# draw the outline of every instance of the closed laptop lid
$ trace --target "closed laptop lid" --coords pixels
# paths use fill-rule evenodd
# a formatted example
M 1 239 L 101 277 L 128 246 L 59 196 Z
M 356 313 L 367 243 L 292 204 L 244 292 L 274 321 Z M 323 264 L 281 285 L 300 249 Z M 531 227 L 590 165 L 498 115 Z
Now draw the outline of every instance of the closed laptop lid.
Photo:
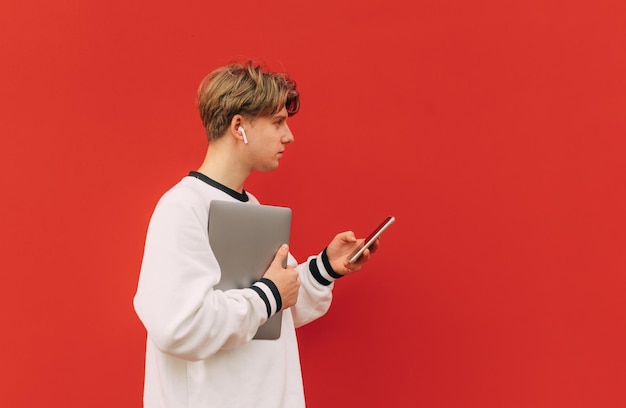
M 292 212 L 290 208 L 229 201 L 214 200 L 210 202 L 208 231 L 210 245 L 218 261 L 221 271 L 221 280 L 215 288 L 223 290 L 249 287 L 264 275 L 279 248 L 282 244 L 289 243 Z M 280 335 L 282 311 L 273 316 L 258 329 L 255 339 L 277 339 Z

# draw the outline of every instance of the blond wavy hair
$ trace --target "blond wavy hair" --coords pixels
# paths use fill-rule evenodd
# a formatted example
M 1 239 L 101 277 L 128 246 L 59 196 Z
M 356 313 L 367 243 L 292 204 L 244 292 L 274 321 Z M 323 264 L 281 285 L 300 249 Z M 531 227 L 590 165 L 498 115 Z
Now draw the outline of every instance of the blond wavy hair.
M 234 116 L 238 114 L 251 119 L 262 116 L 271 116 L 286 108 L 289 116 L 295 115 L 299 109 L 299 94 L 296 88 L 296 83 L 283 73 L 271 72 L 259 64 L 251 61 L 243 63 L 233 63 L 215 70 L 205 77 L 198 88 L 197 105 L 209 142 L 219 139 L 226 131 Z

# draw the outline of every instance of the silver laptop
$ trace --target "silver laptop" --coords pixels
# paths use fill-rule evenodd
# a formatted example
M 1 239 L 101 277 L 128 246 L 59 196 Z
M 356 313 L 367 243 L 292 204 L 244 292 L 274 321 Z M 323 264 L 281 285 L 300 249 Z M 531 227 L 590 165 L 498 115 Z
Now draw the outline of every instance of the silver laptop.
M 228 201 L 214 200 L 210 202 L 208 230 L 210 244 L 220 266 L 221 272 L 221 279 L 216 288 L 221 290 L 250 287 L 252 283 L 261 278 L 273 260 L 277 251 L 282 244 L 289 243 L 292 212 L 290 208 Z M 276 314 L 260 327 L 254 339 L 276 339 L 280 336 L 282 316 L 282 311 Z

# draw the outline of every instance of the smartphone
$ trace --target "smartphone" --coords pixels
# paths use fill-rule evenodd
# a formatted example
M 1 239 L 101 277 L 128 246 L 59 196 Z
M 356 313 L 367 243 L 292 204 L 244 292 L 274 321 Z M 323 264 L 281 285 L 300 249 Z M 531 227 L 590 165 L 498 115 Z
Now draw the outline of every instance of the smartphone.
M 349 255 L 348 260 L 349 263 L 354 263 L 358 260 L 365 250 L 371 246 L 382 233 L 385 230 L 395 221 L 395 217 L 389 215 L 378 227 L 371 232 L 371 233 L 357 249 L 353 253 Z

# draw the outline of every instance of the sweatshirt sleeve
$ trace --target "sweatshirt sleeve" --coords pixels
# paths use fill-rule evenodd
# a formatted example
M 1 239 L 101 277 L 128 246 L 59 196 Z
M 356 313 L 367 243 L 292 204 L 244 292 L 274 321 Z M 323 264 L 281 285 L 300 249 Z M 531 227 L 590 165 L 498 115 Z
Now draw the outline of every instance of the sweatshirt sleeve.
M 324 315 L 328 310 L 331 304 L 332 298 L 332 290 L 334 286 L 334 281 L 344 276 L 335 272 L 332 268 L 326 254 L 326 249 L 316 256 L 309 257 L 305 263 L 300 264 L 295 267 L 299 274 L 299 278 L 301 283 L 298 300 L 296 304 L 292 309 L 295 326 L 300 327 Z M 290 262 L 295 265 L 298 262 L 290 256 Z
M 184 190 L 166 193 L 157 204 L 149 224 L 137 291 L 134 300 L 135 310 L 147 331 L 149 338 L 161 352 L 186 360 L 195 361 L 204 359 L 222 349 L 229 349 L 250 341 L 261 324 L 278 311 L 279 299 L 274 298 L 274 292 L 268 282 L 258 281 L 250 288 L 226 290 L 215 290 L 214 286 L 220 281 L 220 268 L 210 247 L 208 237 L 208 212 L 206 205 L 196 193 Z

